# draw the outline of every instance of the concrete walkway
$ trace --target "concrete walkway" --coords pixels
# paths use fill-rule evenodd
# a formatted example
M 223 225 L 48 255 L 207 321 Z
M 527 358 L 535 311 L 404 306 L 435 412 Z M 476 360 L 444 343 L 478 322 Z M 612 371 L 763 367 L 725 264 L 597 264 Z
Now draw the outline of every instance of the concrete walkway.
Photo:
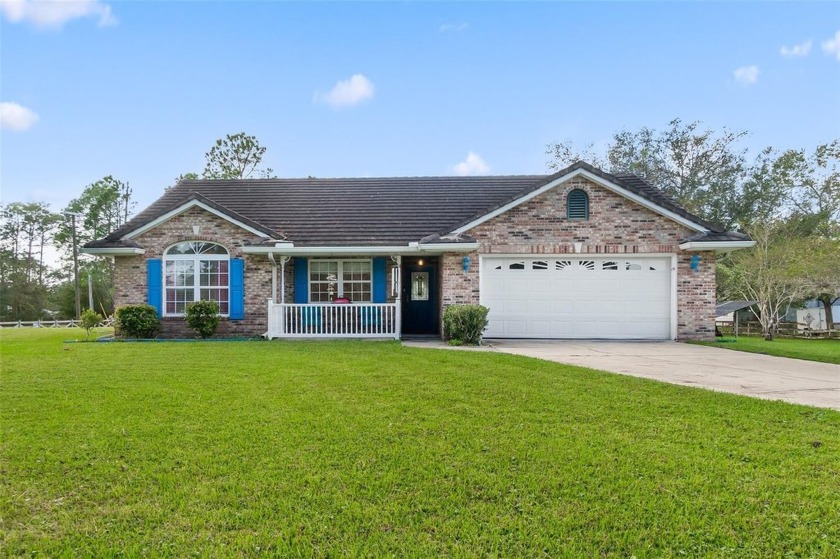
M 493 349 L 504 352 L 683 385 L 700 387 L 743 395 L 840 410 L 840 365 L 821 363 L 673 342 L 528 341 L 524 340 L 489 340 Z
M 487 345 L 479 347 L 453 347 L 439 340 L 403 341 L 406 346 L 434 349 L 453 349 L 477 351 L 497 351 L 586 367 L 621 374 L 653 379 L 674 384 L 699 387 L 761 398 L 835 409 L 840 411 L 840 365 L 836 365 L 763 355 L 718 348 L 671 342 L 544 341 L 530 340 L 488 340 Z

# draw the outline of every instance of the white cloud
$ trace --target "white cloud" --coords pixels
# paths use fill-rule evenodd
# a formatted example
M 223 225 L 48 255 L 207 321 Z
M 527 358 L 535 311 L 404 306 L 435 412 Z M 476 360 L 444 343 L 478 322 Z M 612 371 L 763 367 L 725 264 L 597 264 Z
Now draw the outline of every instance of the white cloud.
M 835 34 L 833 38 L 827 40 L 822 43 L 822 48 L 823 52 L 827 54 L 832 55 L 840 62 L 840 29 Z
M 469 27 L 469 23 L 464 22 L 459 24 L 449 24 L 451 23 L 442 24 L 439 29 L 439 32 L 443 33 L 448 32 L 460 32 L 465 30 Z
M 738 68 L 733 71 L 733 76 L 737 82 L 743 85 L 751 85 L 757 82 L 759 74 L 759 67 L 756 65 L 751 65 Z
M 334 108 L 339 108 L 352 106 L 362 102 L 373 97 L 374 93 L 374 85 L 368 78 L 361 74 L 355 74 L 347 80 L 339 81 L 330 91 L 325 94 L 315 93 L 314 98 L 315 102 L 322 102 L 327 104 Z
M 810 53 L 812 46 L 812 41 L 810 40 L 804 41 L 806 42 L 789 47 L 783 45 L 780 50 L 780 53 L 783 57 L 788 58 L 802 57 L 806 56 Z
M 470 151 L 465 160 L 457 164 L 452 168 L 452 172 L 454 175 L 461 176 L 482 175 L 487 173 L 490 169 L 486 162 L 477 154 L 471 151 Z
M 0 0 L 0 13 L 9 21 L 13 23 L 25 22 L 40 28 L 60 28 L 68 21 L 79 18 L 97 18 L 97 25 L 101 27 L 116 25 L 118 21 L 113 14 L 110 6 L 97 0 Z
M 37 114 L 33 111 L 16 103 L 10 102 L 2 102 L 0 105 L 0 129 L 5 129 L 17 131 L 27 130 L 37 122 L 39 118 Z

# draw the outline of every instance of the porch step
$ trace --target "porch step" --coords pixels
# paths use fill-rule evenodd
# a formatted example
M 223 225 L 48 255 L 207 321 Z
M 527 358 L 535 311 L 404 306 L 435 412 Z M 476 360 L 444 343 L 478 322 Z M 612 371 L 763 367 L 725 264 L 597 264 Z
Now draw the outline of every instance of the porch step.
M 441 339 L 439 335 L 435 334 L 404 334 L 400 337 L 402 341 L 435 341 Z

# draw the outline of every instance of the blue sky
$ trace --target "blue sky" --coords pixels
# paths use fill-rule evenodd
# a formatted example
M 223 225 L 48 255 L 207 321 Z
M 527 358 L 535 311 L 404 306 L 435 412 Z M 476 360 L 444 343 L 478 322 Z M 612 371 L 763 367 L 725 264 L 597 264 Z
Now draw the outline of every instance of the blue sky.
M 104 2 L 100 0 L 39 4 L 24 0 L 0 0 L 0 100 L 3 104 L 0 144 L 2 201 L 47 201 L 57 210 L 90 183 L 108 174 L 132 183 L 140 208 L 154 200 L 181 172 L 202 171 L 205 153 L 216 139 L 241 130 L 255 135 L 268 150 L 265 161 L 281 177 L 444 175 L 458 173 L 514 174 L 547 172 L 546 143 L 566 138 L 603 147 L 615 130 L 665 126 L 672 118 L 703 121 L 706 127 L 750 130 L 746 147 L 810 148 L 840 136 L 840 3 L 690 3 L 475 3 Z

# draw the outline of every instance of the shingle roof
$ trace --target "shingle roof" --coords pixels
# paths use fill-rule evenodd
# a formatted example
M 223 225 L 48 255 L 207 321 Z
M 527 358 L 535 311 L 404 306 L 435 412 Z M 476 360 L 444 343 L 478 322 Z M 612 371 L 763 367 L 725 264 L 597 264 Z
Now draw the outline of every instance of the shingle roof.
M 182 180 L 121 228 L 105 238 L 84 245 L 89 248 L 120 246 L 120 238 L 195 198 L 241 221 L 275 239 L 286 238 L 299 246 L 385 246 L 405 244 L 440 237 L 577 169 L 590 171 L 704 227 L 713 227 L 684 210 L 656 189 L 637 177 L 609 175 L 583 162 L 548 176 L 535 175 L 459 177 L 332 178 L 221 180 Z
M 716 305 L 716 317 L 720 317 L 751 306 L 757 304 L 757 301 L 738 300 L 722 303 Z

